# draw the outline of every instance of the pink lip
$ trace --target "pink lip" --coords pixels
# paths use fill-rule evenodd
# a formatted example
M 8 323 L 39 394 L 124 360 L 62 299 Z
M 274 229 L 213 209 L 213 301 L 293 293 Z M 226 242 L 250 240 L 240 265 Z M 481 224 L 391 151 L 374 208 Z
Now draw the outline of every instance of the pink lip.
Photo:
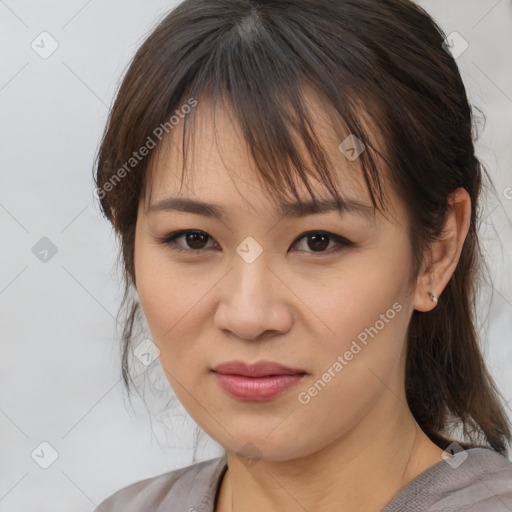
M 282 393 L 300 381 L 306 373 L 304 370 L 291 368 L 269 361 L 263 361 L 253 364 L 244 363 L 243 361 L 230 361 L 219 365 L 212 370 L 219 383 L 224 390 L 233 396 L 240 399 L 250 401 L 259 401 L 268 400 Z

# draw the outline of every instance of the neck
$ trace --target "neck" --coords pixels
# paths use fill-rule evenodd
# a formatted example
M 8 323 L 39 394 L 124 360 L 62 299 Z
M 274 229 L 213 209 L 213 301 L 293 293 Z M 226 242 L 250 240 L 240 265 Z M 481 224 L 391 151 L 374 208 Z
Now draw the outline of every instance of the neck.
M 265 510 L 269 512 L 314 510 L 318 512 L 346 512 L 355 510 L 378 511 L 385 507 L 406 484 L 434 464 L 442 460 L 442 450 L 430 441 L 418 426 L 403 399 L 398 399 L 392 392 L 384 392 L 381 402 L 351 430 L 321 450 L 303 457 L 277 461 L 261 459 L 251 466 L 246 465 L 235 453 L 227 452 L 228 469 L 221 484 L 215 512 L 255 512 Z

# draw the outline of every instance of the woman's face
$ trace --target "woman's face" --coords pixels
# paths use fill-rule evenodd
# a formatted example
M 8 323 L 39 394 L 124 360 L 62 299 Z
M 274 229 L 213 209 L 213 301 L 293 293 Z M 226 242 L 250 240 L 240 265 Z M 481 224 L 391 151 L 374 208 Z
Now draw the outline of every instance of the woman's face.
M 192 156 L 184 187 L 180 190 L 182 124 L 176 126 L 154 163 L 151 204 L 140 201 L 136 230 L 135 267 L 137 290 L 154 342 L 160 351 L 160 362 L 176 395 L 193 419 L 228 451 L 275 460 L 286 460 L 311 454 L 365 427 L 365 439 L 405 403 L 403 396 L 404 339 L 415 300 L 406 283 L 411 263 L 405 214 L 393 191 L 385 190 L 394 208 L 395 221 L 373 213 L 357 160 L 349 161 L 338 148 L 340 141 L 316 106 L 315 126 L 336 167 L 343 196 L 368 206 L 359 210 L 289 213 L 277 210 L 257 180 L 255 166 L 227 111 L 216 110 L 215 128 L 203 102 L 198 107 Z M 301 372 L 285 376 L 281 370 L 263 371 L 267 377 L 236 376 L 237 370 L 230 369 L 223 378 L 212 370 L 229 361 L 255 362 L 270 361 Z M 222 216 L 171 208 L 170 199 L 180 198 L 213 205 Z M 196 230 L 199 234 L 185 234 L 166 244 L 161 241 L 177 230 Z M 330 199 L 328 192 L 315 181 L 315 196 Z M 300 187 L 302 199 L 310 200 L 306 188 Z

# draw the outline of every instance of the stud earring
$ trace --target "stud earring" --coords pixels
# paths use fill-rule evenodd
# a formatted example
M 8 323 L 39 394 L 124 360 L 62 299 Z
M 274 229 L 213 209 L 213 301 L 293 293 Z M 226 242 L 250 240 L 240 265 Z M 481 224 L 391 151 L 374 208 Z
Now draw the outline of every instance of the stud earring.
M 438 298 L 433 294 L 430 292 L 429 291 L 430 298 L 433 302 L 437 303 L 438 302 Z

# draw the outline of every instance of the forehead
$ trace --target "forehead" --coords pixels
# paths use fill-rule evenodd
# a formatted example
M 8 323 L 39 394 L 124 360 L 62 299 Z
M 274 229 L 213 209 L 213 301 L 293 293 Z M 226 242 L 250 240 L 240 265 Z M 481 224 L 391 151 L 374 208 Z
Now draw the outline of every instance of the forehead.
M 177 206 L 184 211 L 196 211 L 218 217 L 227 215 L 236 194 L 255 210 L 275 209 L 278 215 L 301 213 L 311 207 L 311 196 L 304 182 L 297 177 L 294 181 L 299 195 L 307 204 L 297 208 L 295 199 L 289 191 L 283 191 L 277 203 L 269 194 L 262 177 L 258 172 L 255 161 L 228 102 L 214 108 L 207 98 L 199 102 L 185 131 L 185 122 L 181 121 L 163 139 L 154 156 L 148 169 L 146 193 L 144 199 L 144 212 Z M 314 196 L 322 200 L 322 204 L 314 207 L 327 210 L 336 206 L 343 210 L 368 214 L 373 208 L 358 159 L 349 160 L 340 149 L 340 143 L 347 134 L 314 93 L 304 95 L 304 100 L 311 114 L 311 123 L 326 156 L 332 167 L 334 180 L 346 201 L 333 206 L 333 198 L 325 183 L 313 176 L 308 176 Z M 301 137 L 295 136 L 294 144 L 307 165 L 312 165 L 310 156 Z M 187 198 L 186 202 L 176 203 L 180 198 Z M 204 203 L 213 204 L 214 208 L 205 207 Z M 383 173 L 380 180 L 385 181 Z

